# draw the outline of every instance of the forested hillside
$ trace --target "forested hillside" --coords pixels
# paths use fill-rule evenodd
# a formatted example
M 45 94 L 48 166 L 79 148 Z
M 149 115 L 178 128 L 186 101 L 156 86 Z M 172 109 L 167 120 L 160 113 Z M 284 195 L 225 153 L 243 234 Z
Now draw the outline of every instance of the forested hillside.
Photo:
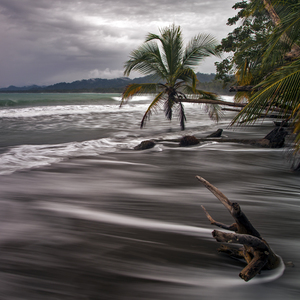
M 113 79 L 104 79 L 98 78 L 83 80 L 78 80 L 70 83 L 62 82 L 47 86 L 40 86 L 34 85 L 22 87 L 10 86 L 9 87 L 0 89 L 0 92 L 31 92 L 35 93 L 44 92 L 87 92 L 116 93 L 121 93 L 126 86 L 131 83 L 144 83 L 153 82 L 153 78 L 148 76 L 132 79 L 125 77 Z M 200 89 L 204 89 L 208 91 L 215 92 L 221 94 L 228 94 L 228 88 L 223 90 L 223 85 L 221 81 L 214 81 L 215 74 L 211 73 L 212 74 L 197 73 L 197 77 L 199 81 L 198 85 Z

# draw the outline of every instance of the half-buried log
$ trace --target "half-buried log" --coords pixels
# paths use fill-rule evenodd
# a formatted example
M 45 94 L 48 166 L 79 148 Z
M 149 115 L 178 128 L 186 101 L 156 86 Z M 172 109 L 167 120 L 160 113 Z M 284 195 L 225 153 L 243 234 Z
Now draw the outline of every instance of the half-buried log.
M 155 142 L 151 140 L 145 140 L 147 141 L 143 141 L 138 145 L 134 147 L 134 150 L 144 150 L 153 148 L 155 146 Z
M 218 129 L 218 130 L 207 136 L 207 138 L 217 137 L 221 137 L 222 133 L 223 133 L 223 129 Z
M 263 268 L 268 269 L 274 269 L 279 265 L 280 259 L 273 251 L 265 240 L 261 236 L 257 230 L 253 226 L 241 209 L 238 203 L 231 203 L 226 196 L 215 187 L 203 178 L 199 176 L 195 177 L 204 184 L 206 188 L 212 192 L 228 210 L 236 222 L 231 225 L 228 225 L 215 221 L 206 210 L 202 205 L 202 207 L 208 219 L 212 224 L 224 229 L 235 232 L 236 233 L 231 233 L 214 230 L 212 233 L 213 237 L 219 242 L 230 244 L 239 244 L 243 246 L 239 248 L 226 245 L 222 245 L 219 249 L 219 252 L 224 252 L 235 258 L 241 258 L 245 259 L 247 266 L 240 272 L 239 276 L 246 281 L 248 281 L 258 274 Z
M 180 143 L 179 146 L 182 147 L 186 147 L 199 144 L 199 140 L 196 137 L 192 136 L 185 136 L 180 139 Z

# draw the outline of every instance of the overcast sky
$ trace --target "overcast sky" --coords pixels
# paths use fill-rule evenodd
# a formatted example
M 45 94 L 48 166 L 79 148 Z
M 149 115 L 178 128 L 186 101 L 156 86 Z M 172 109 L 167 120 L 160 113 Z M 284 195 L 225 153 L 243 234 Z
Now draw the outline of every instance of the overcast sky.
M 148 32 L 159 33 L 159 29 L 167 26 L 173 23 L 182 27 L 185 42 L 199 33 L 210 33 L 219 41 L 234 29 L 226 25 L 227 19 L 236 13 L 232 7 L 238 0 L 213 0 L 209 1 L 175 0 L 84 0 L 80 1 L 72 0 L 0 0 L 0 87 L 6 87 L 10 85 L 20 86 L 33 84 L 46 85 L 64 81 L 69 82 L 76 80 L 92 78 L 115 78 L 123 76 L 123 66 L 130 52 L 141 44 Z M 215 58 L 207 58 L 196 71 L 207 73 L 215 73 L 214 63 Z

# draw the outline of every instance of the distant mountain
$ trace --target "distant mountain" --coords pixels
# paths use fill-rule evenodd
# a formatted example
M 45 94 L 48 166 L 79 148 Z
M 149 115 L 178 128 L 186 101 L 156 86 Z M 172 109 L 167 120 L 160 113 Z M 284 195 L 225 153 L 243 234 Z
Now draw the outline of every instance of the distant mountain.
M 105 79 L 97 78 L 84 80 L 80 80 L 74 81 L 70 83 L 62 82 L 47 86 L 39 86 L 35 85 L 19 87 L 14 86 L 10 86 L 6 88 L 1 88 L 0 92 L 62 92 L 83 92 L 87 91 L 94 92 L 118 92 L 123 90 L 125 86 L 131 83 L 150 82 L 150 79 L 146 76 L 147 77 L 132 79 L 125 77 L 113 79 Z
M 145 83 L 156 82 L 151 76 L 146 76 L 133 79 L 128 78 L 124 77 L 113 79 L 105 79 L 97 78 L 84 80 L 80 80 L 74 81 L 70 83 L 62 82 L 47 86 L 39 86 L 35 85 L 27 86 L 22 87 L 10 86 L 6 88 L 1 88 L 0 92 L 30 92 L 34 93 L 45 92 L 104 92 L 115 92 L 117 93 L 122 92 L 127 85 L 133 83 Z M 204 85 L 207 90 L 211 91 L 213 90 L 207 89 L 210 83 L 214 82 L 214 90 L 216 87 L 216 83 L 214 80 L 215 74 L 211 73 L 211 74 L 196 73 L 197 77 L 199 81 L 200 86 Z M 217 82 L 218 90 L 221 83 Z
M 19 87 L 17 87 L 12 85 L 6 88 L 2 88 L 1 87 L 0 92 L 14 92 L 25 91 L 37 89 L 41 89 L 45 87 L 42 86 L 34 85 Z

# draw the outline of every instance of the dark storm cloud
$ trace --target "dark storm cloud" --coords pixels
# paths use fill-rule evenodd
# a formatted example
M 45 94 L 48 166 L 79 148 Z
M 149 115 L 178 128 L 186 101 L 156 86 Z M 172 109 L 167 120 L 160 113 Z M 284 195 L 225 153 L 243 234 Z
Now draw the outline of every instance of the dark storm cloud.
M 186 40 L 201 32 L 210 33 L 220 40 L 232 29 L 225 25 L 227 18 L 236 14 L 230 7 L 236 2 L 219 0 L 209 1 L 155 0 L 151 1 L 123 0 L 108 1 L 104 0 L 86 0 L 82 1 L 66 0 L 62 1 L 56 0 L 0 0 L 0 40 L 0 65 L 1 71 L 0 86 L 34 84 L 50 84 L 59 81 L 69 81 L 92 77 L 117 77 L 122 76 L 123 66 L 131 50 L 138 46 L 143 40 L 147 32 L 158 32 L 158 29 L 174 23 L 181 26 Z M 213 61 L 216 59 L 211 59 L 204 62 L 200 70 L 204 72 L 214 72 Z

